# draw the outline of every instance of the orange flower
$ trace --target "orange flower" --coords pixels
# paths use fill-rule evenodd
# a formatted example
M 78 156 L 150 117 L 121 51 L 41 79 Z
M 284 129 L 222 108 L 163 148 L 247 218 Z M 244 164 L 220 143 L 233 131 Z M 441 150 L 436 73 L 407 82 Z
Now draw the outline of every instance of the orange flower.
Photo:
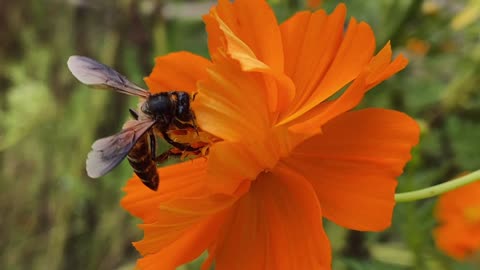
M 480 181 L 478 181 L 442 195 L 439 199 L 436 209 L 436 217 L 440 224 L 435 230 L 434 235 L 437 246 L 447 254 L 452 257 L 461 260 L 465 259 L 474 254 L 480 251 Z
M 307 4 L 306 2 L 308 8 L 315 9 L 321 6 L 323 2 L 323 0 L 307 0 Z
M 371 28 L 365 23 L 351 19 L 348 28 L 344 33 L 346 7 L 341 3 L 330 16 L 322 10 L 314 12 L 300 12 L 279 26 L 272 10 L 263 0 L 220 1 L 205 17 L 211 61 L 184 51 L 157 58 L 155 68 L 146 81 L 152 91 L 179 89 L 198 93 L 194 102 L 194 108 L 200 128 L 222 141 L 212 143 L 207 157 L 158 169 L 162 180 L 157 193 L 143 186 L 135 176 L 127 184 L 122 205 L 130 212 L 143 220 L 144 239 L 133 244 L 144 257 L 137 262 L 140 269 L 172 269 L 195 258 L 207 249 L 209 256 L 201 269 L 207 269 L 215 261 L 215 269 L 330 269 L 331 253 L 328 239 L 322 228 L 322 217 L 327 218 L 343 226 L 357 230 L 380 231 L 390 226 L 397 177 L 410 157 L 410 149 L 418 142 L 419 130 L 416 122 L 403 113 L 382 109 L 351 111 L 361 100 L 367 91 L 406 66 L 407 61 L 402 55 L 391 61 L 392 52 L 389 43 L 374 57 L 375 41 Z M 345 87 L 345 91 L 336 100 L 331 97 Z
M 416 38 L 411 38 L 407 40 L 406 48 L 413 53 L 420 56 L 425 56 L 428 52 L 430 49 L 430 45 L 427 41 Z

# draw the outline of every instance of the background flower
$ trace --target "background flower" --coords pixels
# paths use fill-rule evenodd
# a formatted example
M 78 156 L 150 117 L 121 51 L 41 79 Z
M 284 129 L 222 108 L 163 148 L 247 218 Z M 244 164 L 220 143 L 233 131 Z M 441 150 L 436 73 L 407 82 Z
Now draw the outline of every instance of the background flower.
M 434 233 L 435 240 L 438 247 L 447 254 L 453 258 L 461 260 L 470 258 L 475 254 L 480 251 L 480 182 L 475 182 L 447 193 L 440 197 L 436 207 L 436 217 L 439 223 Z

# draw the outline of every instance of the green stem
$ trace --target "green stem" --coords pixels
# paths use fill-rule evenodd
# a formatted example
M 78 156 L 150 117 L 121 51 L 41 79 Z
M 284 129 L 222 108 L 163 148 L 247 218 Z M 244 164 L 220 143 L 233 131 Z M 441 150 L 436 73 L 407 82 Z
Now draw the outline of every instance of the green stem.
M 433 197 L 447 192 L 479 180 L 480 180 L 480 169 L 471 173 L 447 182 L 430 187 L 414 191 L 395 194 L 395 200 L 398 204 L 398 202 L 408 202 Z

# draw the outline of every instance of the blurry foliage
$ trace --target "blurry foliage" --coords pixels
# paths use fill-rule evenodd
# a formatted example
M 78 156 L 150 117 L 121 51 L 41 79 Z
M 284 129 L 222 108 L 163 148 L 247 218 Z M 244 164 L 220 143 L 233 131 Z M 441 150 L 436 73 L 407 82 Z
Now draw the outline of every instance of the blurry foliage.
M 0 218 L 0 269 L 132 269 L 137 254 L 129 242 L 141 239 L 141 232 L 134 225 L 138 222 L 120 208 L 121 188 L 132 171 L 125 163 L 100 180 L 87 179 L 85 172 L 85 159 L 93 140 L 117 132 L 127 116 L 127 108 L 135 105 L 136 99 L 115 94 L 87 89 L 70 75 L 66 66 L 67 57 L 74 54 L 86 55 L 111 65 L 138 84 L 150 72 L 155 56 L 178 50 L 186 50 L 207 56 L 206 36 L 200 17 L 212 3 L 203 1 L 112 1 L 67 0 L 49 1 L 19 0 L 0 2 L 0 159 L 1 165 Z M 410 61 L 408 68 L 369 93 L 362 105 L 398 109 L 415 117 L 422 126 L 421 144 L 413 151 L 413 158 L 399 182 L 398 192 L 421 188 L 447 180 L 462 172 L 480 168 L 480 93 L 478 87 L 480 80 L 480 23 L 474 19 L 479 17 L 478 1 L 428 0 L 396 1 L 392 0 L 358 1 L 348 0 L 349 15 L 368 22 L 376 34 L 379 48 L 390 39 L 396 52 L 406 54 Z M 431 232 L 435 225 L 432 213 L 435 199 L 402 204 L 396 207 L 392 227 L 382 233 L 363 233 L 349 231 L 326 222 L 334 253 L 334 269 L 394 269 L 421 269 L 458 270 L 479 269 L 467 263 L 455 262 L 436 251 Z M 306 6 L 307 0 L 271 0 L 280 22 Z M 324 1 L 322 7 L 331 12 L 338 1 Z M 181 267 L 182 270 L 198 269 L 199 262 Z

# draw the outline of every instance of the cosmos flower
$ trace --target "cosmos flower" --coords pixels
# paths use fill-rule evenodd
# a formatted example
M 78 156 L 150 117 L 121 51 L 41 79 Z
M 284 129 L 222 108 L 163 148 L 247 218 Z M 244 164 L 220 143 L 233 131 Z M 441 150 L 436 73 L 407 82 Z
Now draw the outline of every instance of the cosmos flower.
M 436 215 L 439 225 L 434 232 L 434 237 L 436 241 L 436 245 L 443 251 L 450 256 L 459 260 L 467 259 L 480 251 L 480 181 L 478 181 L 444 194 L 440 197 L 436 207 Z
M 322 217 L 345 227 L 365 231 L 380 231 L 390 226 L 397 177 L 410 157 L 410 150 L 418 141 L 419 129 L 415 121 L 403 113 L 390 110 L 374 108 L 352 111 L 367 91 L 405 67 L 408 61 L 401 55 L 391 61 L 392 53 L 389 43 L 374 56 L 375 38 L 370 26 L 352 18 L 344 32 L 346 8 L 342 3 L 328 16 L 325 11 L 301 12 L 279 25 L 272 10 L 264 1 L 253 0 L 221 1 L 203 17 L 207 29 L 210 60 L 185 52 L 174 53 L 157 58 L 154 69 L 146 81 L 152 92 L 176 89 L 197 93 L 193 106 L 200 129 L 213 137 L 207 156 L 159 169 L 160 185 L 158 192 L 149 191 L 135 176 L 125 186 L 126 195 L 122 201 L 123 207 L 143 221 L 144 239 L 133 244 L 144 257 L 138 260 L 139 269 L 172 269 L 191 260 L 208 250 L 208 256 L 201 269 L 208 269 L 213 262 L 216 269 L 330 269 L 331 260 L 330 244 L 322 226 Z

